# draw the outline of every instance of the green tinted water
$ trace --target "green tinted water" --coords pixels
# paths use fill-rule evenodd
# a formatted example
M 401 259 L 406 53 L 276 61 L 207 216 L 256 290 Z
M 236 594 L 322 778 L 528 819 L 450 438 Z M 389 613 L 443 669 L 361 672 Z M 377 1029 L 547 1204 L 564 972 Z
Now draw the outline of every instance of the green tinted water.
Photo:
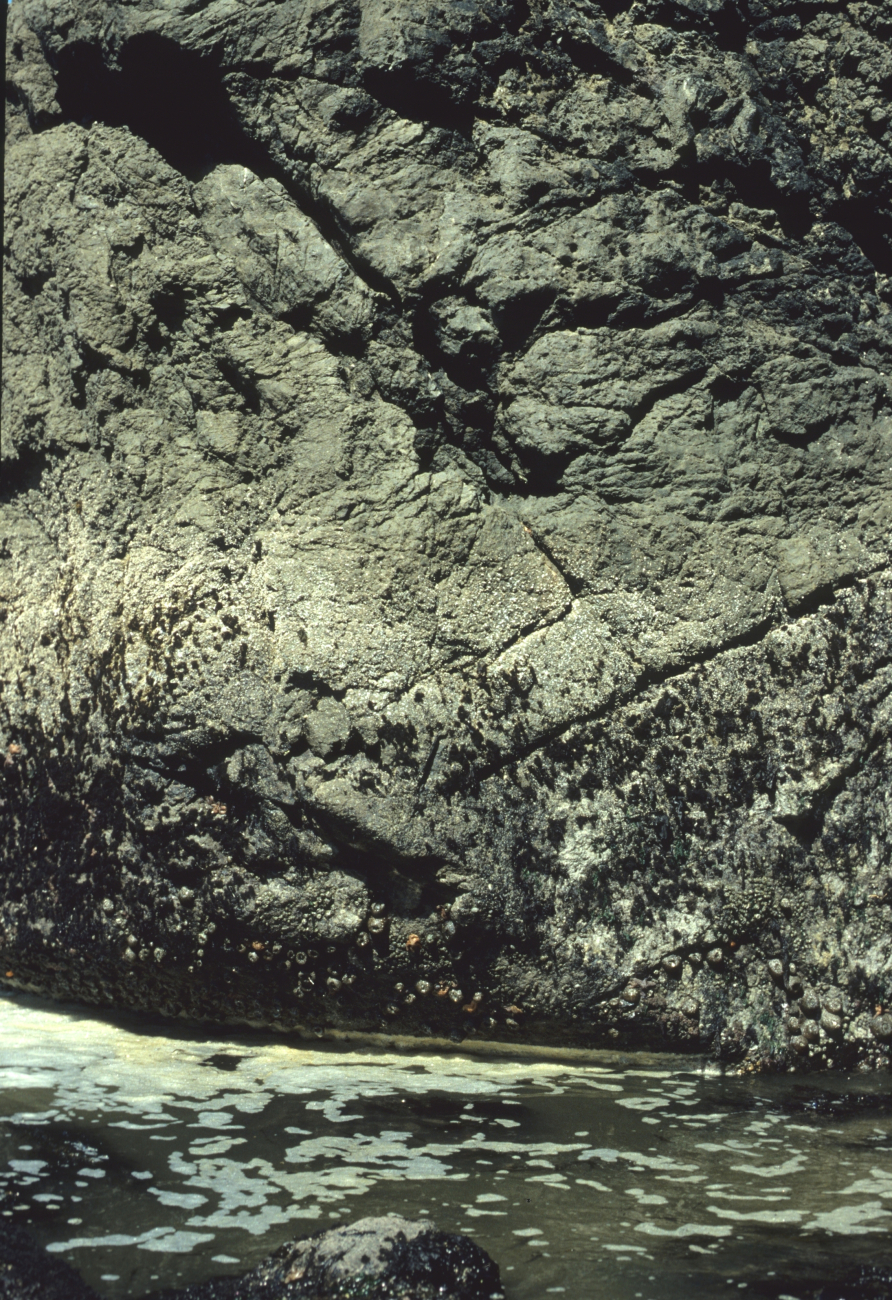
M 17 995 L 0 999 L 0 1195 L 3 1215 L 28 1227 L 106 1296 L 127 1296 L 247 1269 L 285 1240 L 364 1216 L 389 1211 L 429 1217 L 444 1229 L 467 1231 L 498 1260 L 508 1300 L 557 1295 L 574 1300 L 661 1300 L 730 1294 L 797 1296 L 796 1283 L 890 1262 L 892 1113 L 888 1076 L 724 1077 L 696 1059 L 598 1053 L 560 1058 L 424 1053 L 417 1043 L 361 1049 L 255 1036 L 205 1038 L 166 1027 L 154 1030 Z

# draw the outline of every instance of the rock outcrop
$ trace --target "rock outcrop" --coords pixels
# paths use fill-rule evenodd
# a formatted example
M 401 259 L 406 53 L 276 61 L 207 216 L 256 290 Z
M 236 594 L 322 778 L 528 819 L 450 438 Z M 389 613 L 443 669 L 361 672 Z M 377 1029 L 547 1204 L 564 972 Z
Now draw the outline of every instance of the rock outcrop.
M 888 1061 L 892 994 L 890 819 L 892 424 L 892 8 L 887 0 L 839 6 L 787 0 L 346 0 L 170 1 L 14 0 L 8 16 L 0 703 L 3 737 L 1 975 L 21 985 L 98 1002 L 268 1025 L 694 1047 L 755 1064 Z

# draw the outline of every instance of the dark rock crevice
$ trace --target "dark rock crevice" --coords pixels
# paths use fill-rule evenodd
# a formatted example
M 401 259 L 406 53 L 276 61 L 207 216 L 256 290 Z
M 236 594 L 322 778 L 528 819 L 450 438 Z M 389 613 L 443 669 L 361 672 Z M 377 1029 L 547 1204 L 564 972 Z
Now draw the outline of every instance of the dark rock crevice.
M 892 219 L 874 199 L 859 196 L 831 204 L 828 210 L 828 216 L 849 232 L 857 246 L 876 271 L 886 276 L 892 276 Z
M 688 663 L 675 663 L 661 669 L 644 667 L 638 674 L 632 692 L 617 692 L 595 710 L 574 717 L 553 730 L 537 737 L 535 741 L 499 758 L 493 762 L 474 766 L 472 777 L 474 786 L 522 762 L 566 737 L 602 720 L 620 707 L 624 708 L 659 688 L 679 679 L 695 676 L 708 664 L 738 651 L 757 647 L 783 625 L 782 613 L 779 609 L 731 640 L 709 650 L 702 650 Z M 805 618 L 832 602 L 835 593 L 831 590 L 823 592 L 820 599 L 816 599 L 811 610 L 796 610 L 797 617 Z M 874 737 L 870 746 L 871 751 L 885 742 L 885 732 Z M 855 772 L 867 757 L 867 752 L 853 762 L 849 775 Z M 885 657 L 874 666 L 880 678 L 886 663 Z M 842 776 L 837 787 L 834 781 L 834 795 L 845 787 L 846 779 Z M 828 807 L 834 802 L 830 796 Z
M 220 163 L 262 164 L 262 152 L 244 136 L 223 88 L 219 65 L 212 55 L 201 56 L 181 48 L 175 41 L 158 34 L 148 33 L 128 41 L 118 52 L 117 69 L 108 66 L 98 46 L 78 42 L 62 48 L 54 58 L 59 106 L 65 119 L 86 125 L 95 121 L 128 129 L 143 138 L 177 170 L 195 180 Z
M 126 126 L 159 152 L 171 166 L 194 182 L 222 163 L 245 166 L 261 179 L 275 179 L 285 188 L 299 209 L 312 219 L 326 240 L 373 289 L 387 297 L 400 310 L 399 295 L 395 289 L 347 249 L 332 217 L 308 191 L 297 186 L 292 175 L 276 163 L 262 143 L 245 132 L 226 89 L 218 50 L 203 56 L 183 48 L 161 34 L 149 33 L 128 40 L 117 53 L 117 68 L 109 68 L 96 46 L 83 44 L 68 45 L 56 56 L 57 97 L 66 120 L 88 124 L 96 120 L 110 126 Z

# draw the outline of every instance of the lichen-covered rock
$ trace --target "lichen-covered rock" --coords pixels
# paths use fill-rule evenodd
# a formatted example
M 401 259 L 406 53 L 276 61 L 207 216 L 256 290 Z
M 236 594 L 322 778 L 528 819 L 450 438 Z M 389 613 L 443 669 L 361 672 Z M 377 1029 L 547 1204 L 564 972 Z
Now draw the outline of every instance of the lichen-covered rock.
M 1 975 L 22 985 L 101 1002 L 272 1025 L 699 1047 L 755 1063 L 885 1062 L 892 987 L 890 836 L 892 345 L 892 10 L 887 0 L 848 6 L 581 0 L 211 4 L 14 0 L 8 15 L 0 702 L 3 735 Z M 800 1030 L 798 1001 L 807 985 L 827 1012 Z

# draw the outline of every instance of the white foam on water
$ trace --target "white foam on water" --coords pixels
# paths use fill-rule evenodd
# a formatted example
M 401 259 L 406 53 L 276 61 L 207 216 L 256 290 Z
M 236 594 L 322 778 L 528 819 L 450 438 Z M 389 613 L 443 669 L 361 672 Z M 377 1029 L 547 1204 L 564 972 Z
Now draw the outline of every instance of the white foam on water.
M 878 1231 L 888 1233 L 890 1226 L 889 1221 L 892 1217 L 892 1212 L 885 1208 L 882 1201 L 869 1201 L 856 1206 L 842 1206 L 826 1212 L 816 1214 L 804 1226 L 806 1231 L 818 1230 L 846 1236 L 853 1235 L 861 1235 Z
M 728 1207 L 708 1206 L 707 1208 L 720 1217 L 738 1222 L 751 1222 L 771 1224 L 800 1224 L 805 1216 L 803 1211 L 788 1209 L 771 1209 L 756 1211 L 737 1211 Z
M 636 1231 L 654 1236 L 684 1239 L 693 1236 L 703 1236 L 717 1238 L 724 1238 L 730 1236 L 732 1229 L 724 1225 L 710 1225 L 687 1223 L 682 1224 L 672 1229 L 664 1228 L 649 1222 L 637 1224 Z
M 786 1195 L 782 1194 L 784 1189 L 780 1189 L 775 1194 L 739 1193 L 726 1193 L 722 1191 L 707 1189 L 710 1190 L 713 1198 L 737 1201 L 748 1201 L 771 1202 L 787 1199 Z
M 178 1230 L 160 1236 L 149 1238 L 136 1244 L 138 1249 L 162 1253 L 191 1253 L 198 1246 L 213 1240 L 215 1234 L 205 1234 Z
M 785 1177 L 802 1171 L 806 1165 L 806 1158 L 804 1154 L 796 1154 L 787 1160 L 777 1164 L 769 1165 L 759 1165 L 747 1164 L 730 1166 L 731 1171 L 754 1175 L 761 1178 L 770 1178 Z
M 662 1205 L 669 1204 L 668 1198 L 659 1194 L 647 1193 L 643 1188 L 625 1188 L 625 1194 L 634 1197 L 639 1205 Z
M 453 1231 L 465 1222 L 497 1259 L 524 1245 L 524 1297 L 564 1287 L 574 1300 L 632 1300 L 636 1261 L 658 1257 L 665 1300 L 686 1296 L 683 1262 L 699 1252 L 749 1269 L 761 1255 L 751 1246 L 768 1227 L 786 1242 L 855 1239 L 888 1232 L 892 1176 L 878 1164 L 877 1138 L 889 1139 L 889 1128 L 859 1120 L 829 1128 L 818 1116 L 798 1125 L 754 1099 L 721 1110 L 724 1084 L 714 1070 L 692 1068 L 689 1060 L 667 1069 L 631 1068 L 621 1061 L 426 1055 L 419 1045 L 323 1048 L 293 1039 L 190 1040 L 180 1033 L 146 1035 L 90 1016 L 12 998 L 0 1018 L 0 1092 L 16 1090 L 9 1125 L 59 1125 L 97 1133 L 97 1152 L 79 1154 L 81 1236 L 52 1244 L 74 1261 L 100 1255 L 112 1296 L 111 1263 L 121 1277 L 135 1276 L 134 1251 L 177 1260 L 178 1269 L 259 1258 L 272 1245 L 328 1222 L 394 1209 L 417 1216 L 461 1185 L 463 1204 L 446 1202 L 436 1218 Z M 46 1186 L 53 1174 L 29 1128 L 29 1160 L 21 1143 L 0 1171 L 0 1192 L 12 1180 L 23 1205 L 80 1200 L 69 1190 Z M 610 1245 L 609 1289 L 598 1290 L 601 1265 L 590 1264 L 592 1223 L 604 1237 L 647 1236 L 648 1246 Z M 139 1231 L 105 1233 L 111 1205 L 122 1210 L 114 1226 L 139 1224 Z M 103 1132 L 110 1150 L 125 1152 L 118 1166 L 101 1154 Z M 561 1250 L 554 1258 L 545 1251 L 549 1234 L 560 1232 Z M 521 1215 L 538 1219 L 540 1228 L 514 1227 Z M 139 1285 L 149 1291 L 156 1275 L 145 1272 Z M 856 1122 L 861 1144 L 848 1142 Z
M 167 1191 L 151 1187 L 147 1189 L 151 1195 L 156 1196 L 161 1205 L 186 1209 L 194 1209 L 203 1204 L 207 1203 L 207 1197 L 193 1193 L 182 1193 Z
M 838 1195 L 858 1195 L 866 1193 L 878 1194 L 881 1198 L 892 1198 L 892 1170 L 875 1167 L 871 1169 L 869 1177 L 857 1180 L 847 1187 L 839 1188 Z

